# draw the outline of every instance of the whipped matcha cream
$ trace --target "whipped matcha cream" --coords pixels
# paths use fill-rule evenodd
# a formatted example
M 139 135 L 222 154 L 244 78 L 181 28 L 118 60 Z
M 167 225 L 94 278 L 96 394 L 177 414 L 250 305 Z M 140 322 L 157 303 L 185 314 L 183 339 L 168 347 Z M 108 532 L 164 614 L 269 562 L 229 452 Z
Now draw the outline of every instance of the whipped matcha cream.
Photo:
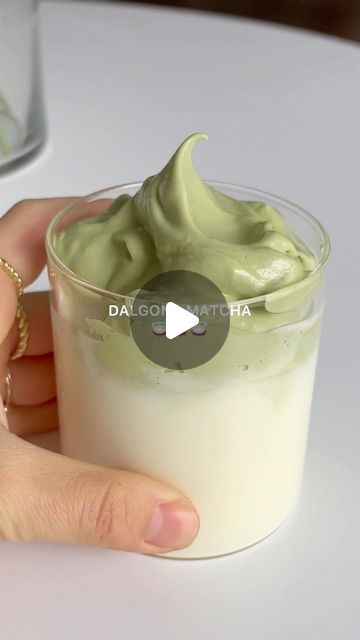
M 267 203 L 238 201 L 206 185 L 196 173 L 191 160 L 193 145 L 207 136 L 198 132 L 184 141 L 164 168 L 157 174 L 148 178 L 133 197 L 122 195 L 102 214 L 79 221 L 60 232 L 56 239 L 56 252 L 68 268 L 94 285 L 121 294 L 128 294 L 140 288 L 156 274 L 173 270 L 190 270 L 205 276 L 217 285 L 228 300 L 240 300 L 268 294 L 306 279 L 316 265 L 315 257 L 286 226 L 280 214 Z
M 291 367 L 310 352 L 318 336 L 318 327 L 305 321 L 319 280 L 313 272 L 317 262 L 315 256 L 287 226 L 280 213 L 268 203 L 236 200 L 205 184 L 195 171 L 191 158 L 193 145 L 207 136 L 199 133 L 191 136 L 184 141 L 164 168 L 157 174 L 146 179 L 135 196 L 121 195 L 99 214 L 85 218 L 66 227 L 57 234 L 54 241 L 56 253 L 69 269 L 92 284 L 115 293 L 132 296 L 155 275 L 173 270 L 188 270 L 201 274 L 216 284 L 229 302 L 263 297 L 250 306 L 251 315 L 231 317 L 229 338 L 217 356 L 199 369 L 198 374 L 208 375 L 214 372 L 232 375 L 236 369 L 241 376 L 266 375 L 284 365 Z M 152 368 L 145 372 L 142 354 L 133 346 L 128 318 L 107 316 L 106 304 L 92 303 L 92 294 L 85 289 L 68 287 L 68 295 L 73 298 L 73 320 L 78 306 L 83 312 L 87 304 L 86 316 L 74 321 L 83 325 L 83 330 L 95 338 L 93 347 L 97 360 L 118 375 L 141 379 L 156 385 Z M 131 356 L 125 361 L 116 355 L 125 349 Z M 194 371 L 186 374 L 190 382 L 196 375 Z M 286 326 L 286 335 L 276 329 Z M 304 321 L 300 328 L 293 323 Z M 83 305 L 76 304 L 81 298 Z

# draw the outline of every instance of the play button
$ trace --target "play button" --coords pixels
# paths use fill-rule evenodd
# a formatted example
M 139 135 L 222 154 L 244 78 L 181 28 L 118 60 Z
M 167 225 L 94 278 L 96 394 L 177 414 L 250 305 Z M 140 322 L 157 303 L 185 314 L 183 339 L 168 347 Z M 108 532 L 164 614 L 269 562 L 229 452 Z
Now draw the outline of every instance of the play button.
M 168 370 L 185 370 L 200 366 L 213 358 L 223 345 L 228 335 L 230 318 L 227 302 L 223 295 L 213 282 L 201 275 L 190 271 L 178 270 L 161 274 L 146 282 L 138 292 L 132 303 L 130 322 L 132 336 L 140 351 L 151 361 Z
M 168 302 L 166 305 L 166 337 L 171 340 L 186 332 L 187 330 L 191 329 L 199 324 L 199 318 L 195 315 L 172 302 Z

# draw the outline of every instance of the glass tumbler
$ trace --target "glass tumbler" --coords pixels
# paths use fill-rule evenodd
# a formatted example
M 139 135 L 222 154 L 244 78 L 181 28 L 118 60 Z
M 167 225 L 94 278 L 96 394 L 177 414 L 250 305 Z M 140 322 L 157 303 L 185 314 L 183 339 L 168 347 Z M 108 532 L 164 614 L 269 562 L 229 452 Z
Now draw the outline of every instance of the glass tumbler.
M 317 266 L 306 279 L 270 294 L 229 303 L 230 308 L 248 307 L 251 315 L 231 314 L 229 334 L 222 348 L 211 360 L 194 369 L 169 371 L 150 361 L 140 352 L 131 335 L 130 319 L 125 315 L 115 319 L 109 317 L 109 305 L 129 305 L 129 296 L 101 289 L 71 272 L 62 262 L 56 252 L 56 236 L 60 230 L 78 220 L 101 213 L 111 201 L 123 194 L 133 195 L 141 184 L 126 185 L 99 192 L 79 200 L 58 214 L 49 227 L 46 240 L 49 273 L 52 290 L 51 303 L 62 450 L 67 455 L 99 464 L 141 472 L 178 488 L 194 502 L 200 515 L 200 531 L 195 541 L 187 548 L 166 555 L 179 558 L 200 558 L 222 555 L 245 548 L 266 537 L 284 522 L 296 502 L 301 487 L 322 313 L 324 272 L 329 250 L 327 234 L 315 219 L 296 205 L 275 196 L 246 187 L 212 182 L 211 187 L 240 200 L 267 202 L 281 213 L 288 227 L 317 259 Z
M 38 35 L 38 0 L 0 0 L 0 171 L 4 171 L 13 162 L 25 157 L 40 146 L 44 139 L 45 133 L 45 121 L 42 91 Z

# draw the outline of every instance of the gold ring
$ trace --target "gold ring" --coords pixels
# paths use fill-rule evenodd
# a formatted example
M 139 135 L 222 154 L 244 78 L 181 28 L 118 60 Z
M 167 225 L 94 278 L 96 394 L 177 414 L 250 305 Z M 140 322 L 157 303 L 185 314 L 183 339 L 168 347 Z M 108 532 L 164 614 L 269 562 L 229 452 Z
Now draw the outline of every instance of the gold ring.
M 14 360 L 20 358 L 26 350 L 29 338 L 29 321 L 26 313 L 21 303 L 18 301 L 17 305 L 16 318 L 18 324 L 19 338 L 15 349 L 10 356 L 10 360 Z M 23 289 L 22 280 L 19 274 L 5 259 L 0 257 L 0 268 L 6 273 L 7 273 L 14 283 L 18 297 L 23 294 Z
M 28 317 L 21 303 L 18 300 L 17 308 L 16 317 L 18 324 L 18 329 L 19 335 L 17 344 L 15 350 L 11 353 L 10 358 L 11 360 L 15 360 L 23 356 L 26 350 L 28 344 L 29 336 L 29 322 Z
M 22 295 L 23 291 L 22 280 L 19 274 L 6 260 L 1 257 L 0 258 L 0 267 L 10 276 L 14 283 L 16 287 L 18 297 Z
M 5 392 L 3 402 L 4 409 L 5 413 L 8 413 L 9 408 L 11 401 L 11 375 L 9 371 L 8 371 L 5 378 Z

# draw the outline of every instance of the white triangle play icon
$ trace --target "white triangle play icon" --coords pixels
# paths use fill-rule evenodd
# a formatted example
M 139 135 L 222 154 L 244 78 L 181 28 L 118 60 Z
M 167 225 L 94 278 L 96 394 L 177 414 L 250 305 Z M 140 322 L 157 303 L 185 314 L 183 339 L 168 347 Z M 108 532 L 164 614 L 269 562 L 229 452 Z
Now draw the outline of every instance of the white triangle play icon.
M 168 302 L 166 305 L 166 337 L 171 340 L 175 338 L 198 324 L 200 319 L 195 315 L 172 302 Z

